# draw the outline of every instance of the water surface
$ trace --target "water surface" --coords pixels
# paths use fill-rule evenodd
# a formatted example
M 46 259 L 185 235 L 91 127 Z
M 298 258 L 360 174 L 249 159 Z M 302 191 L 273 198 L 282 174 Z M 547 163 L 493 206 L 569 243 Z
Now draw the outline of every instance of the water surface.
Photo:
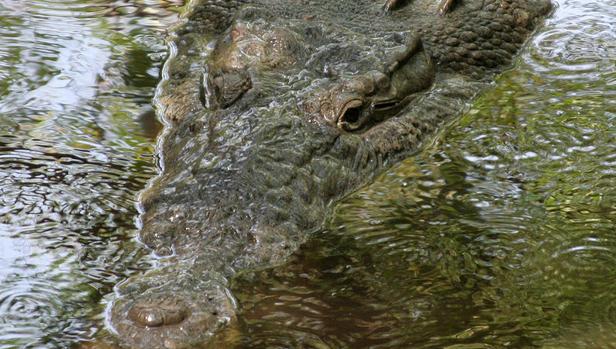
M 607 347 L 616 343 L 616 144 L 616 2 L 612 0 L 561 0 L 555 13 L 514 66 L 474 103 L 466 114 L 437 137 L 435 142 L 338 205 L 326 228 L 302 248 L 287 265 L 272 269 L 243 274 L 233 285 L 241 305 L 239 347 L 268 348 L 562 348 Z M 135 244 L 135 197 L 155 172 L 154 141 L 159 129 L 149 105 L 165 53 L 162 30 L 175 20 L 180 4 L 172 1 L 0 0 L 0 348 L 65 348 L 78 341 L 89 340 L 101 332 L 104 306 L 114 284 L 152 265 L 149 256 Z
M 340 203 L 327 227 L 284 267 L 245 275 L 234 287 L 243 307 L 243 340 L 248 347 L 369 348 L 603 348 L 616 346 L 616 146 L 616 1 L 563 0 L 512 69 L 499 77 L 493 88 L 484 92 L 465 115 L 436 138 L 436 142 L 380 177 L 378 181 Z
M 0 0 L 0 348 L 66 348 L 73 342 L 90 338 L 102 328 L 103 297 L 111 293 L 113 285 L 133 273 L 149 266 L 148 252 L 140 250 L 134 242 L 137 193 L 156 172 L 153 154 L 156 135 L 160 127 L 150 106 L 154 88 L 159 78 L 159 69 L 166 55 L 163 30 L 176 20 L 179 1 L 37 0 Z

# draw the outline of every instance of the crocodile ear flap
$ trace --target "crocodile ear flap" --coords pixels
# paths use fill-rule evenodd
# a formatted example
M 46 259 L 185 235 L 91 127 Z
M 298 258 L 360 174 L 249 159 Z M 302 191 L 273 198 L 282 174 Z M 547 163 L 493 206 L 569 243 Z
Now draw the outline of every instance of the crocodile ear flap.
M 243 96 L 246 92 L 250 90 L 253 86 L 251 78 L 248 72 L 244 70 L 237 70 L 213 75 L 205 72 L 202 85 L 202 102 L 205 108 L 212 109 L 224 109 L 229 107 Z

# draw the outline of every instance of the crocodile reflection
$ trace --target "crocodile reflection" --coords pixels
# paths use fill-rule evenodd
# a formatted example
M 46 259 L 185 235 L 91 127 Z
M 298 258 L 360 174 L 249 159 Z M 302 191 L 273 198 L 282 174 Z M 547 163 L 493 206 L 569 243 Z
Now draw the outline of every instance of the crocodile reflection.
M 157 101 L 169 125 L 160 145 L 163 171 L 141 198 L 143 209 L 140 239 L 161 258 L 159 267 L 120 284 L 107 314 L 120 346 L 134 348 L 180 348 L 210 345 L 236 321 L 237 305 L 228 289 L 229 279 L 242 270 L 279 265 L 322 225 L 333 203 L 368 182 L 384 169 L 419 148 L 422 141 L 446 121 L 459 114 L 478 91 L 508 64 L 538 22 L 550 9 L 549 0 L 480 0 L 454 1 L 414 0 L 310 1 L 298 0 L 226 1 L 195 1 L 185 23 L 177 27 L 174 45 L 178 52 L 168 62 L 168 79 L 162 83 Z

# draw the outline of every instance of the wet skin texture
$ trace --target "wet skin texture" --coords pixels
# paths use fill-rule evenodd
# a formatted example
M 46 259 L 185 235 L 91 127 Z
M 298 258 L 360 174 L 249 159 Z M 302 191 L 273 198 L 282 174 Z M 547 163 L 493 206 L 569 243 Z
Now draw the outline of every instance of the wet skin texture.
M 294 0 L 218 1 L 197 1 L 184 22 L 175 29 L 174 52 L 168 63 L 168 78 L 162 82 L 157 104 L 169 125 L 160 145 L 163 172 L 143 194 L 140 240 L 162 257 L 158 268 L 130 279 L 118 286 L 107 316 L 119 346 L 130 348 L 170 348 L 215 347 L 233 330 L 238 309 L 228 287 L 230 279 L 240 271 L 279 265 L 321 226 L 333 203 L 368 182 L 389 166 L 418 149 L 425 138 L 464 110 L 466 104 L 501 70 L 506 68 L 538 22 L 551 8 L 548 0 L 467 0 L 463 1 L 393 0 L 379 2 L 372 0 Z

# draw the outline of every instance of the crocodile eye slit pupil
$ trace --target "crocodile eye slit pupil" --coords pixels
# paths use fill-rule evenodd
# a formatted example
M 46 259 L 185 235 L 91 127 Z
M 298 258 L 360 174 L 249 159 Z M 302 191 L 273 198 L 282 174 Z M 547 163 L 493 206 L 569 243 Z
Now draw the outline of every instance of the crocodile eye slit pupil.
M 360 115 L 361 113 L 360 108 L 354 107 L 356 108 L 350 108 L 346 110 L 341 121 L 351 124 L 357 123 L 359 121 Z
M 386 110 L 388 110 L 397 106 L 399 102 L 394 100 L 395 101 L 388 101 L 382 102 L 375 104 L 373 108 L 374 108 L 375 111 Z

